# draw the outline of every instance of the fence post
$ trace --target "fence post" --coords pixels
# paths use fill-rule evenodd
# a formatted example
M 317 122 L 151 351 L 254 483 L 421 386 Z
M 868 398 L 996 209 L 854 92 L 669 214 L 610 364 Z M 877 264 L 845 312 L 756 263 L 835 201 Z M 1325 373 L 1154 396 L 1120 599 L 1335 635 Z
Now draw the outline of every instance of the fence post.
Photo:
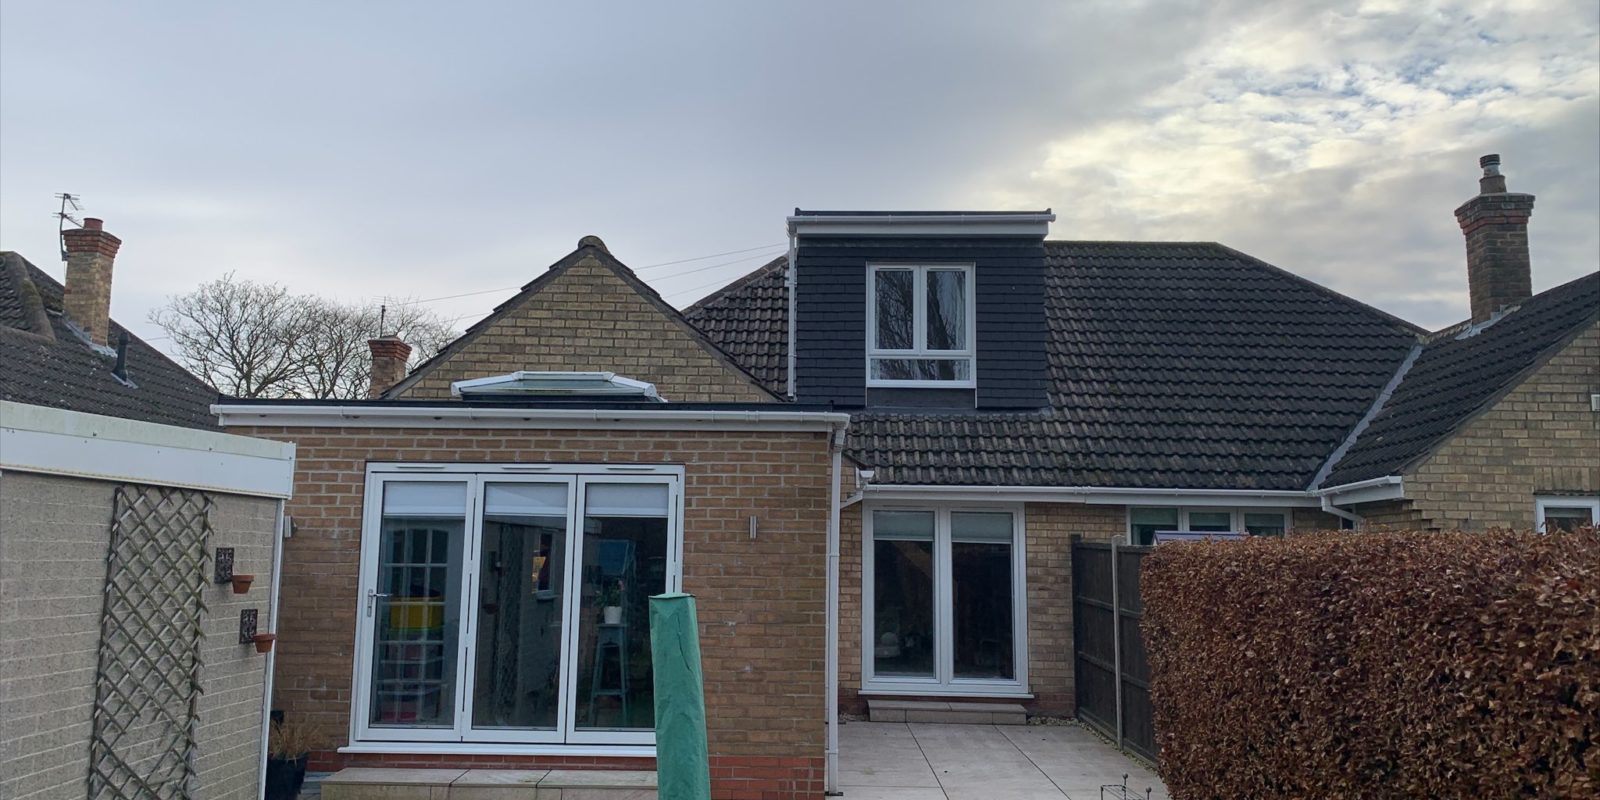
M 655 723 L 657 746 L 658 788 L 660 800 L 710 800 L 710 785 L 706 723 L 696 609 L 693 595 L 679 593 L 669 593 L 650 597 L 650 634 L 654 684 Z
M 1113 626 L 1113 639 L 1114 689 L 1117 745 L 1119 749 L 1124 747 L 1123 696 L 1123 674 L 1121 660 L 1121 651 L 1122 637 L 1121 633 L 1120 566 L 1118 541 L 1115 537 L 1110 541 L 1111 603 Z

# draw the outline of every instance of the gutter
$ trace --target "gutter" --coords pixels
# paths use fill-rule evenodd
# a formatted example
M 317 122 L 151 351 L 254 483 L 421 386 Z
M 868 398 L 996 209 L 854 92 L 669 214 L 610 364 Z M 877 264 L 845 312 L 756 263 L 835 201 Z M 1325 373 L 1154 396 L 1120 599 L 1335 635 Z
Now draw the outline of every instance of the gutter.
M 1311 494 L 1321 499 L 1325 509 L 1332 503 L 1351 504 L 1405 498 L 1404 480 L 1402 476 L 1391 475 L 1335 486 L 1311 490 Z M 1331 512 L 1343 517 L 1348 513 Z
M 849 424 L 849 414 L 823 411 L 683 410 L 455 407 L 447 405 L 419 407 L 363 406 L 328 404 L 218 404 L 210 406 L 222 426 L 345 427 L 409 428 L 414 427 L 523 428 L 532 425 L 549 428 L 584 428 L 603 427 L 648 430 L 796 430 L 819 431 L 841 429 Z
M 1243 502 L 1266 506 L 1311 507 L 1318 505 L 1317 497 L 1307 490 L 1246 490 L 1071 486 L 1065 487 L 1010 486 L 974 487 L 923 485 L 867 484 L 863 490 L 865 495 L 874 499 L 923 499 L 933 496 L 941 499 L 962 501 L 997 500 L 1102 504 L 1128 504 L 1134 502 L 1161 504 L 1213 505 L 1217 506 L 1238 505 Z

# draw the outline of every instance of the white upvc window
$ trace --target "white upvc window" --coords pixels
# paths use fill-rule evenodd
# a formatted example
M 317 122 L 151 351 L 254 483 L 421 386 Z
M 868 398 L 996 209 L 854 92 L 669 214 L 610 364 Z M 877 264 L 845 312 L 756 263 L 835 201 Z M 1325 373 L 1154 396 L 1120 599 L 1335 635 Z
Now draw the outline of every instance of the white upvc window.
M 1570 530 L 1585 526 L 1600 524 L 1600 497 L 1545 496 L 1536 498 L 1536 527 L 1541 532 L 1551 532 L 1561 530 Z
M 975 388 L 975 274 L 972 265 L 939 264 L 919 265 L 897 264 L 874 264 L 868 270 L 867 371 L 868 387 L 916 387 Z
M 1154 534 L 1160 531 L 1222 532 L 1241 532 L 1262 536 L 1281 536 L 1291 529 L 1290 511 L 1283 509 L 1239 509 L 1224 507 L 1168 507 L 1129 507 L 1128 512 L 1128 543 L 1135 545 L 1150 545 L 1154 543 Z
M 1023 508 L 1019 505 L 914 505 L 870 504 L 863 512 L 862 691 L 873 694 L 976 696 L 1025 696 L 1027 692 L 1027 629 Z
M 648 596 L 681 588 L 681 466 L 373 464 L 368 469 L 363 528 L 352 728 L 353 743 L 426 742 L 468 749 L 486 747 L 654 746 L 654 717 L 648 624 Z

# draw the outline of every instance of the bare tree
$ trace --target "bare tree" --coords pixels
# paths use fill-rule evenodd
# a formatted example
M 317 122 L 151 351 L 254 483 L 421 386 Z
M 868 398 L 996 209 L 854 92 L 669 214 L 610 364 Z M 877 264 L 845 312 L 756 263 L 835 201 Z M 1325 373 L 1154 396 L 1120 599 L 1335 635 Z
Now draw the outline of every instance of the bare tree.
M 291 295 L 285 287 L 237 279 L 232 273 L 186 294 L 175 296 L 149 315 L 173 340 L 179 361 L 224 394 L 239 397 L 364 398 L 370 378 L 370 358 L 366 341 L 380 333 L 380 307 L 377 303 L 345 304 L 310 295 Z M 447 321 L 417 304 L 396 303 L 382 314 L 382 333 L 398 335 L 413 347 L 413 366 L 433 355 L 457 335 Z

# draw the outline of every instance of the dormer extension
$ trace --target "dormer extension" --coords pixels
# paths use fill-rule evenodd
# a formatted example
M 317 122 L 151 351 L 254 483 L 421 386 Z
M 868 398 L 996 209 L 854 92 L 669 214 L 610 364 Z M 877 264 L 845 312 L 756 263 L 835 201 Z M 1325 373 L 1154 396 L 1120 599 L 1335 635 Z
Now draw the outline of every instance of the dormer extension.
M 792 244 L 789 266 L 791 343 L 790 393 L 800 402 L 830 402 L 842 408 L 1035 409 L 1047 405 L 1044 239 L 1054 215 L 1050 212 L 906 212 L 796 211 L 787 221 Z

